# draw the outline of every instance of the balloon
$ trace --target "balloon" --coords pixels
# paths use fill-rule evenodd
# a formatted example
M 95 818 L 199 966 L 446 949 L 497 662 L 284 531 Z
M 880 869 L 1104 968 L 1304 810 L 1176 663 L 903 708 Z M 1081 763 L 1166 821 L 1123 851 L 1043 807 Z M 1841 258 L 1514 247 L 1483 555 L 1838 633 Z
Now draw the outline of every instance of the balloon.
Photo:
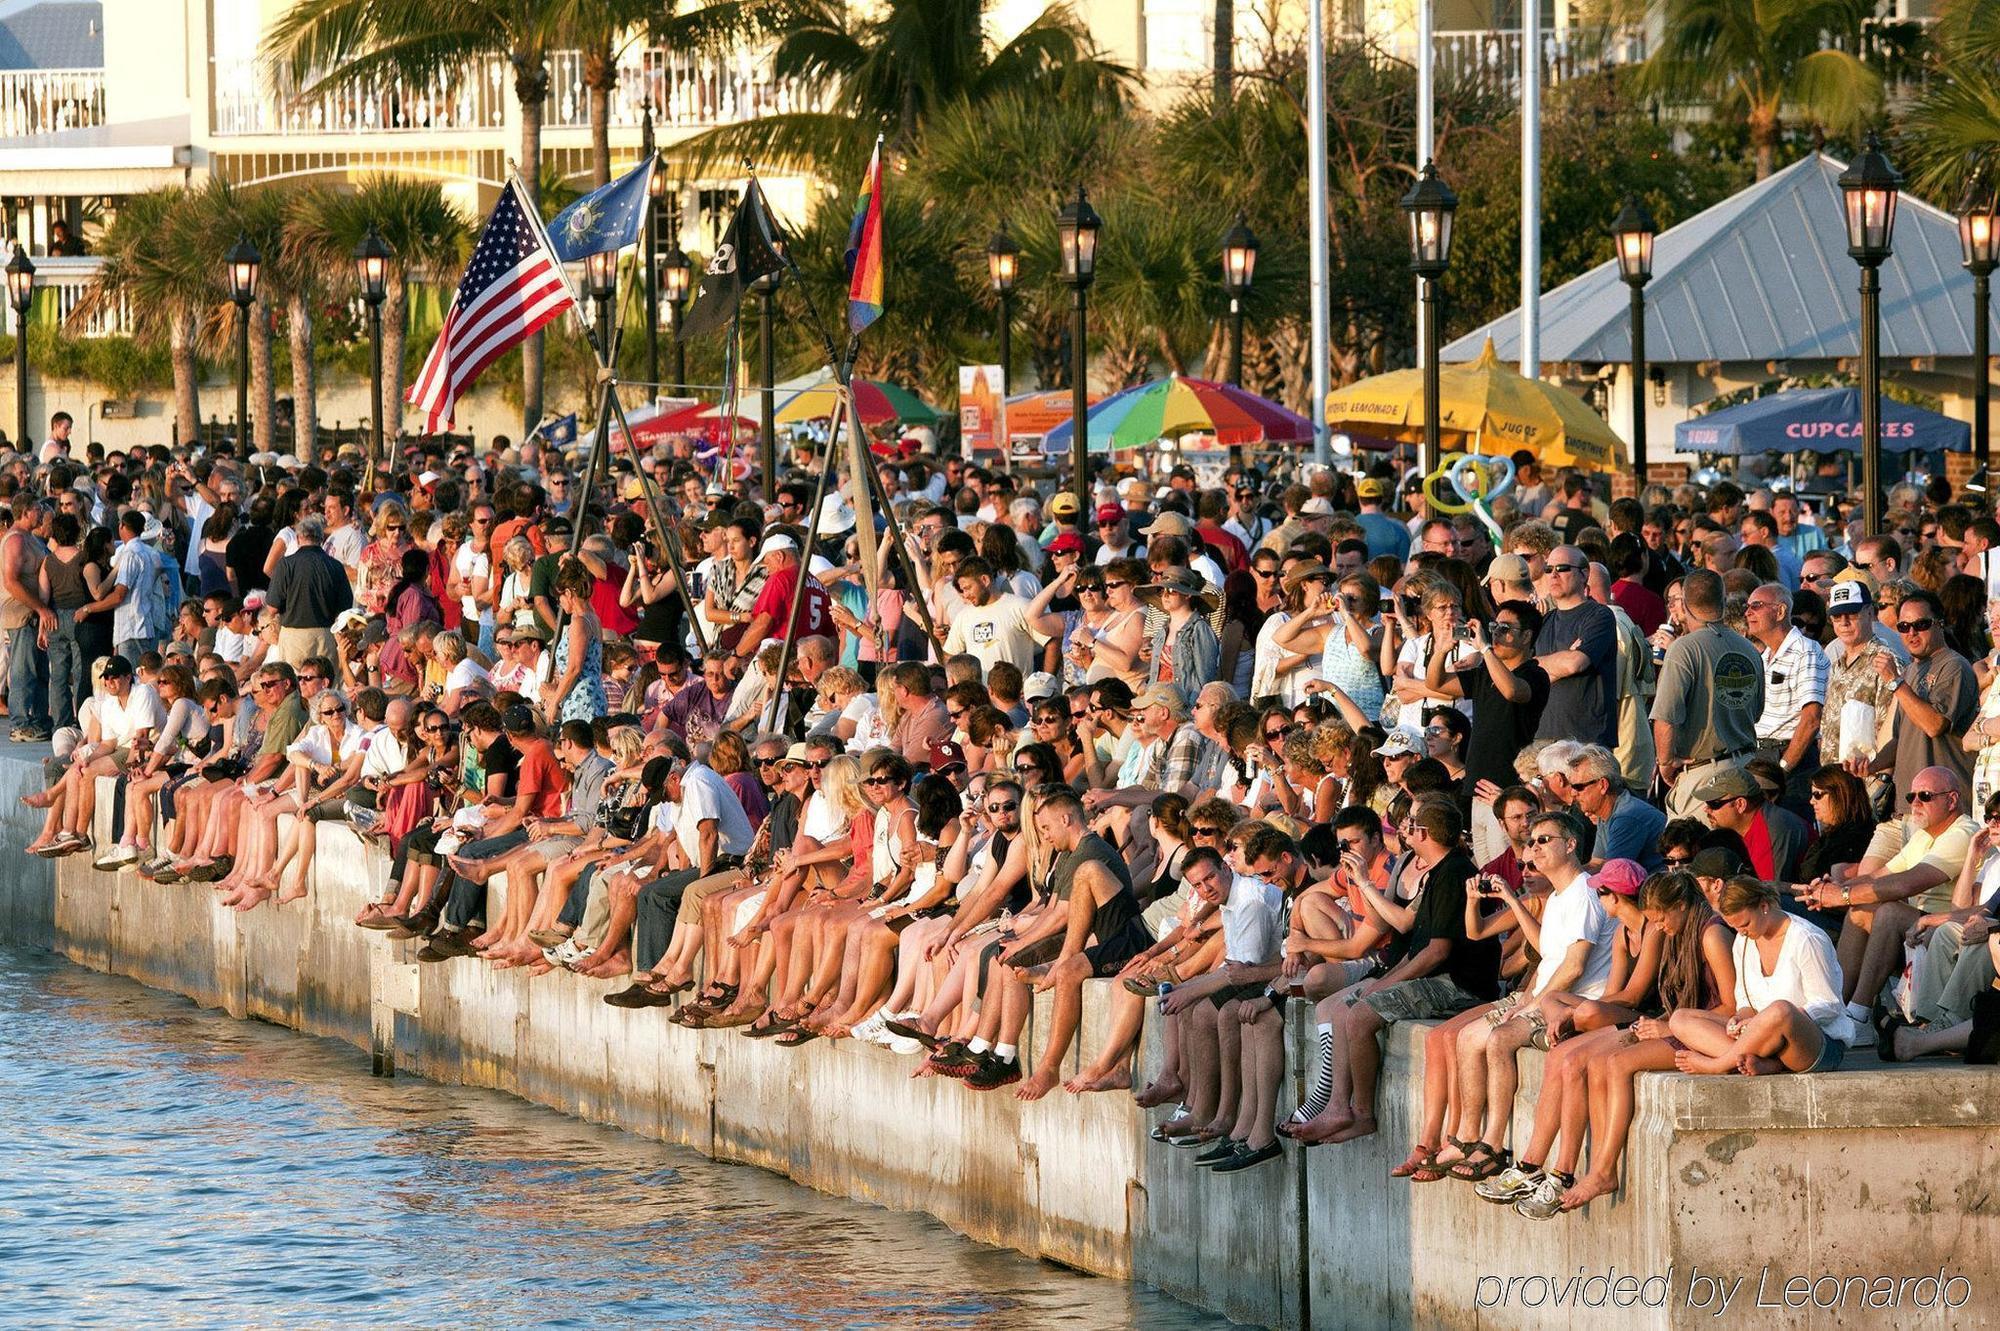
M 1469 509 L 1486 527 L 1497 545 L 1502 541 L 1502 531 L 1489 509 L 1493 501 L 1513 488 L 1516 480 L 1516 469 L 1512 459 L 1504 456 L 1455 455 L 1446 470 L 1454 488 L 1467 502 L 1459 511 Z
M 1474 507 L 1469 499 L 1465 502 L 1454 502 L 1441 499 L 1436 492 L 1436 483 L 1451 474 L 1451 468 L 1467 459 L 1468 455 L 1454 452 L 1446 455 L 1441 459 L 1439 466 L 1425 477 L 1422 487 L 1422 492 L 1427 503 L 1434 511 L 1451 514 L 1463 513 Z

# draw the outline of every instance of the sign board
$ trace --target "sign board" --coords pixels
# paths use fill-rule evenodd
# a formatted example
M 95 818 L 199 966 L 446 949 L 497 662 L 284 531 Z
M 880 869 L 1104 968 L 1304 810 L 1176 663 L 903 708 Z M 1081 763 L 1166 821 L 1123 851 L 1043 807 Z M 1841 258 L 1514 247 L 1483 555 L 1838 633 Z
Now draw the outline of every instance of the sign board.
M 1008 446 L 1002 367 L 995 365 L 960 365 L 959 370 L 959 417 L 961 446 L 968 457 L 1005 452 Z

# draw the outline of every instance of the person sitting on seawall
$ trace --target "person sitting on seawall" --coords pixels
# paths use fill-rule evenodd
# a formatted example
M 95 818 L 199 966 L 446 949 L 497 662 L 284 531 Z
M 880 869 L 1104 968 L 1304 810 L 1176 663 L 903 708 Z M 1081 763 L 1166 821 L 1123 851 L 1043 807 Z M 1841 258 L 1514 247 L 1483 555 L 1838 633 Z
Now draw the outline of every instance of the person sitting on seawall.
M 348 823 L 350 806 L 373 808 L 373 793 L 361 784 L 367 764 L 377 749 L 401 751 L 387 723 L 390 699 L 381 689 L 366 688 L 355 696 L 351 717 L 346 718 L 337 762 L 318 764 L 293 763 L 298 780 L 297 797 L 303 811 L 286 832 L 281 850 L 271 872 L 251 886 L 257 891 L 276 891 L 279 904 L 303 898 L 318 842 L 318 827 L 324 823 Z M 329 689 L 315 703 L 323 707 L 328 699 L 339 704 L 340 696 Z M 395 700 L 407 711 L 408 699 Z M 401 768 L 399 757 L 392 772 Z
M 1887 1062 L 1965 1047 L 1965 1038 L 1981 1004 L 1997 1001 L 1987 996 L 1995 983 L 1994 950 L 1987 947 L 2000 906 L 2000 793 L 1987 799 L 1983 823 L 1971 838 L 1968 854 L 1955 884 L 1950 910 L 1924 913 L 1910 926 L 1903 939 L 1912 963 L 1909 990 L 1881 1023 L 1878 1053 Z M 1955 1040 L 1939 1043 L 1940 1036 L 1956 1031 Z
M 1531 1139 L 1509 1170 L 1475 1187 L 1482 1199 L 1512 1206 L 1524 1218 L 1546 1220 L 1616 1188 L 1617 1166 L 1633 1116 L 1635 1075 L 1640 1071 L 1671 1071 L 1677 1047 L 1667 1036 L 1666 1015 L 1679 1007 L 1702 1007 L 1724 1016 L 1734 1006 L 1735 976 L 1731 933 L 1715 914 L 1691 874 L 1668 871 L 1647 878 L 1635 897 L 1599 891 L 1628 935 L 1634 914 L 1640 916 L 1639 957 L 1629 960 L 1629 973 L 1601 1003 L 1577 1003 L 1550 1028 L 1553 1049 L 1545 1068 Z M 1580 1181 L 1575 1175 L 1588 1126 L 1592 1171 Z
M 1729 880 L 1719 895 L 1718 913 L 1737 935 L 1732 950 L 1736 971 L 1736 1011 L 1726 1018 L 1710 1010 L 1683 1008 L 1669 1017 L 1669 1033 L 1686 1047 L 1675 1055 L 1675 1065 L 1682 1073 L 1763 1075 L 1837 1071 L 1857 1030 L 1841 998 L 1841 968 L 1831 940 L 1816 925 L 1784 911 L 1776 887 L 1747 875 Z
M 115 654 L 104 659 L 96 710 L 97 739 L 76 745 L 66 772 L 49 790 L 22 798 L 25 805 L 47 810 L 43 832 L 25 848 L 29 853 L 56 857 L 91 851 L 94 844 L 90 831 L 96 808 L 96 777 L 121 776 L 148 751 L 152 738 L 165 726 L 167 715 L 153 686 L 135 681 L 133 664 Z
M 1838 865 L 1831 876 L 1800 890 L 1799 902 L 1812 909 L 1846 908 L 1846 918 L 1839 937 L 1840 966 L 1846 978 L 1846 1014 L 1866 1030 L 1882 987 L 1903 968 L 1905 935 L 1923 914 L 1949 911 L 1977 828 L 1965 812 L 1963 784 L 1951 769 L 1939 766 L 1918 771 L 1907 794 L 1909 817 L 1881 826 L 1862 861 L 1844 875 Z

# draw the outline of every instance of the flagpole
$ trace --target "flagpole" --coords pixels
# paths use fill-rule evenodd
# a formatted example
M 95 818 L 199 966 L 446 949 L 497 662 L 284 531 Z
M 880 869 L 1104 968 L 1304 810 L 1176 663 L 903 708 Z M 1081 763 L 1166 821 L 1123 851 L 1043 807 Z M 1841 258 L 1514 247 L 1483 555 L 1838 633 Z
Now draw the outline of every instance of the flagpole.
M 689 616 L 690 627 L 701 656 L 709 654 L 710 646 L 686 583 L 686 559 L 676 533 L 668 521 L 655 483 L 642 466 L 635 440 L 614 381 L 607 386 L 606 396 L 631 453 L 647 505 L 662 540 L 662 549 L 671 565 L 676 589 Z M 611 424 L 607 419 L 605 429 Z

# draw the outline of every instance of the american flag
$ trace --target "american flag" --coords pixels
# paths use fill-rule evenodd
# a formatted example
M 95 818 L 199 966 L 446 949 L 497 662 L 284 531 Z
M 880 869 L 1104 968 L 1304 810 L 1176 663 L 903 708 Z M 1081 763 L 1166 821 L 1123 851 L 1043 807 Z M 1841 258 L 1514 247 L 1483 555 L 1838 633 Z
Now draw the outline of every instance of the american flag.
M 423 412 L 427 433 L 451 429 L 455 403 L 490 363 L 577 305 L 544 232 L 531 214 L 518 181 L 510 180 L 483 230 L 438 337 L 408 395 L 409 403 Z

